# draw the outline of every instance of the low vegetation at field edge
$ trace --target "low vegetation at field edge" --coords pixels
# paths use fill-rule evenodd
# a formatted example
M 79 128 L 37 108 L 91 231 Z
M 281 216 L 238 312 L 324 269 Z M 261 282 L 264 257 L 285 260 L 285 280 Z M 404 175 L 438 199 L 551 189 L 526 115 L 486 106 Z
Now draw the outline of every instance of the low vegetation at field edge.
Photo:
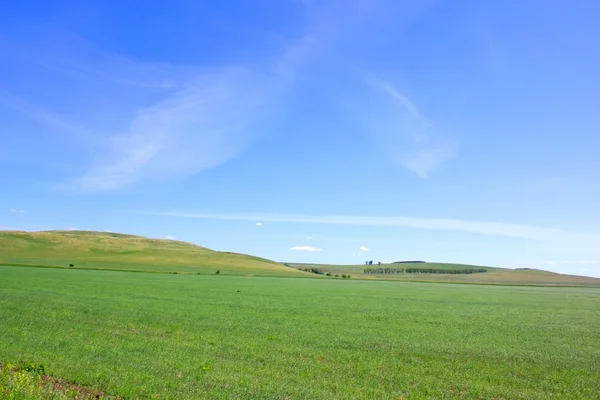
M 3 364 L 0 363 L 0 399 L 7 400 L 120 400 L 119 397 L 108 395 L 103 392 L 98 390 L 94 390 L 53 377 L 44 374 L 45 369 L 43 365 L 31 364 L 27 364 L 23 367 L 19 367 L 9 363 Z

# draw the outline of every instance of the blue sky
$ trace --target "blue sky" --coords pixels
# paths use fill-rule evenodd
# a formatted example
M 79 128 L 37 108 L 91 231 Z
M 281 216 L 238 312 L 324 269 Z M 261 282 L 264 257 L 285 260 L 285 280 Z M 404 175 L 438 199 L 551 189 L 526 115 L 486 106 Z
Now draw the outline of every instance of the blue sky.
M 414 259 L 542 269 L 600 277 L 600 50 L 598 46 L 600 3 L 548 1 L 509 2 L 471 1 L 467 2 L 362 0 L 168 1 L 136 2 L 59 0 L 4 2 L 0 17 L 0 229 L 70 229 L 105 230 L 184 240 L 219 250 L 245 252 L 282 261 L 352 263 Z

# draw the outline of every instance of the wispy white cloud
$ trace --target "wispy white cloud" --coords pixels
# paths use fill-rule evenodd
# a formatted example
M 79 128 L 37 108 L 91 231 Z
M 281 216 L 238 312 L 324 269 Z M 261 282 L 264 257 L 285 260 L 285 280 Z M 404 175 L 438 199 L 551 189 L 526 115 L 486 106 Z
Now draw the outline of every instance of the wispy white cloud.
M 0 93 L 0 100 L 57 131 L 68 132 L 77 137 L 92 137 L 94 143 L 86 146 L 92 157 L 82 157 L 89 165 L 80 165 L 72 170 L 86 171 L 69 181 L 68 187 L 86 191 L 108 191 L 126 187 L 144 180 L 190 176 L 230 160 L 248 148 L 264 131 L 262 123 L 277 112 L 300 70 L 312 62 L 320 68 L 328 63 L 321 56 L 338 47 L 340 54 L 345 53 L 344 44 L 358 36 L 365 21 L 372 23 L 383 16 L 408 11 L 388 0 L 374 3 L 352 0 L 347 2 L 331 1 L 322 2 L 300 1 L 306 8 L 307 21 L 302 33 L 294 38 L 287 38 L 283 48 L 259 59 L 236 65 L 228 64 L 211 68 L 143 62 L 101 50 L 75 35 L 54 31 L 35 42 L 11 44 L 0 43 L 0 50 L 11 51 L 11 57 L 35 63 L 59 75 L 79 92 L 60 93 L 63 101 L 73 103 L 70 99 L 85 99 L 86 106 L 79 109 L 76 104 L 54 109 L 7 93 Z M 438 144 L 426 148 L 423 153 L 412 153 L 403 163 L 423 177 L 450 155 Z M 389 85 L 379 90 L 416 122 L 425 120 L 411 102 Z M 76 123 L 55 110 L 75 108 Z M 353 63 L 347 54 L 340 59 L 345 66 Z M 107 123 L 97 115 L 111 115 Z M 321 72 L 318 79 L 328 79 Z
M 431 172 L 442 164 L 456 157 L 458 153 L 456 144 L 447 136 L 442 134 L 421 112 L 417 106 L 408 98 L 397 90 L 393 84 L 369 76 L 366 81 L 380 94 L 375 96 L 377 100 L 370 105 L 366 105 L 359 115 L 372 137 L 377 141 L 392 160 L 399 163 L 422 178 L 428 178 Z
M 76 185 L 82 189 L 91 191 L 116 189 L 147 178 L 155 178 L 192 175 L 220 164 L 235 156 L 260 132 L 251 129 L 252 124 L 260 113 L 270 96 L 274 94 L 274 84 L 267 76 L 243 69 L 228 69 L 196 78 L 182 89 L 154 106 L 140 110 L 131 123 L 127 133 L 112 138 L 112 150 L 88 170 L 85 175 L 76 181 Z
M 443 145 L 439 147 L 435 147 L 423 149 L 419 151 L 413 156 L 408 156 L 405 161 L 405 167 L 416 173 L 420 177 L 425 179 L 429 177 L 430 172 L 443 163 L 452 159 L 457 155 L 453 148 Z
M 178 239 L 174 236 L 172 235 L 168 235 L 164 237 L 164 239 L 169 240 L 176 240 Z
M 365 246 L 361 246 L 360 245 L 359 250 L 364 251 L 370 251 L 370 249 Z
M 258 221 L 255 225 L 260 227 L 264 225 L 263 223 L 259 222 Z
M 71 231 L 75 231 L 80 230 L 76 227 L 68 227 L 67 230 Z
M 420 218 L 397 216 L 320 216 L 281 214 L 213 214 L 151 211 L 137 211 L 138 214 L 172 217 L 248 221 L 260 220 L 268 222 L 322 224 L 400 227 L 433 230 L 462 232 L 478 234 L 519 238 L 543 242 L 562 243 L 560 242 L 577 243 L 582 246 L 591 246 L 595 248 L 600 248 L 600 235 L 596 234 L 568 232 L 560 229 L 518 224 L 450 219 Z
M 143 180 L 190 176 L 219 165 L 235 157 L 265 132 L 264 123 L 275 115 L 282 104 L 281 95 L 283 89 L 293 81 L 298 68 L 310 55 L 314 40 L 310 35 L 287 39 L 287 46 L 251 63 L 228 63 L 208 68 L 201 65 L 191 66 L 146 63 L 102 51 L 83 39 L 64 32 L 51 31 L 43 45 L 25 40 L 20 43 L 0 40 L 0 49 L 7 53 L 15 64 L 35 64 L 41 75 L 53 74 L 53 80 L 62 84 L 61 97 L 38 104 L 34 93 L 25 99 L 0 86 L 0 104 L 45 125 L 49 133 L 67 133 L 79 140 L 86 137 L 85 143 L 80 143 L 89 153 L 73 171 L 85 171 L 59 187 L 93 192 L 119 189 Z M 68 118 L 55 110 L 70 109 Z M 82 99 L 83 106 L 71 99 Z M 53 101 L 60 103 L 61 107 L 54 107 Z M 41 98 L 48 99 L 46 92 Z
M 323 249 L 310 246 L 294 246 L 289 249 L 291 251 L 310 252 L 319 252 L 323 250 Z
M 13 213 L 19 214 L 23 214 L 27 213 L 27 211 L 20 209 L 11 209 L 10 212 Z

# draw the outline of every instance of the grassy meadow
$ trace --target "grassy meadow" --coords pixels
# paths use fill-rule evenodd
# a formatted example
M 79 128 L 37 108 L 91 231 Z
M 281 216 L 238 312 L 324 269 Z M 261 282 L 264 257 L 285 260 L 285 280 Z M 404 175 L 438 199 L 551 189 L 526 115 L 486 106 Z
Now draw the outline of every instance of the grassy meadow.
M 0 362 L 17 365 L 42 364 L 48 375 L 127 399 L 600 399 L 600 290 L 596 288 L 461 285 L 369 280 L 305 279 L 211 275 L 182 275 L 0 266 Z
M 481 266 L 445 263 L 436 263 L 429 262 L 423 263 L 384 264 L 380 266 L 376 265 L 369 266 L 363 265 L 334 265 L 287 263 L 291 268 L 316 268 L 334 274 L 351 274 L 353 279 L 366 279 L 389 280 L 420 282 L 462 283 L 483 284 L 510 285 L 570 286 L 581 286 L 600 287 L 600 278 L 562 274 L 536 269 L 520 269 L 516 270 L 490 267 L 485 266 L 488 272 L 480 273 L 459 275 L 443 274 L 423 274 L 419 273 L 407 274 L 371 275 L 366 275 L 362 272 L 367 268 L 389 267 L 394 268 L 406 268 L 410 267 L 440 269 L 462 269 L 481 268 Z
M 82 231 L 44 231 L 38 232 L 0 231 L 0 265 L 68 268 L 72 263 L 75 269 L 88 269 L 185 274 L 215 274 L 217 270 L 223 275 L 298 277 L 325 278 L 321 276 L 297 270 L 301 268 L 315 268 L 334 274 L 350 274 L 353 279 L 399 280 L 404 281 L 458 283 L 527 285 L 583 286 L 600 286 L 600 279 L 560 274 L 539 270 L 516 270 L 487 267 L 488 272 L 466 275 L 432 274 L 367 275 L 363 273 L 366 265 L 334 265 L 281 263 L 244 254 L 217 251 L 181 241 L 154 239 L 138 236 L 104 232 Z M 453 269 L 481 268 L 477 266 L 443 263 L 419 263 L 415 264 L 386 264 L 381 267 Z
M 68 267 L 71 263 L 77 268 L 155 272 L 214 274 L 218 269 L 222 274 L 237 275 L 301 276 L 306 274 L 266 259 L 236 253 L 216 251 L 182 241 L 154 239 L 138 236 L 103 232 L 81 231 L 44 231 L 40 232 L 0 231 L 0 264 L 11 265 L 26 265 Z

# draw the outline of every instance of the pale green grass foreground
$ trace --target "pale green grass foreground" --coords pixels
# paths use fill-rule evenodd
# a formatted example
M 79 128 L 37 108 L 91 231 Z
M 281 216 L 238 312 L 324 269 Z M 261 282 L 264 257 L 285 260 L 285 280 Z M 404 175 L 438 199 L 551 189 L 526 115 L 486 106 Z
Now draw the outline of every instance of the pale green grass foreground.
M 589 288 L 512 287 L 318 279 L 294 279 L 200 275 L 175 275 L 16 267 L 0 267 L 0 361 L 20 365 L 31 362 L 43 364 L 48 375 L 126 398 L 195 399 L 600 399 L 600 289 Z

